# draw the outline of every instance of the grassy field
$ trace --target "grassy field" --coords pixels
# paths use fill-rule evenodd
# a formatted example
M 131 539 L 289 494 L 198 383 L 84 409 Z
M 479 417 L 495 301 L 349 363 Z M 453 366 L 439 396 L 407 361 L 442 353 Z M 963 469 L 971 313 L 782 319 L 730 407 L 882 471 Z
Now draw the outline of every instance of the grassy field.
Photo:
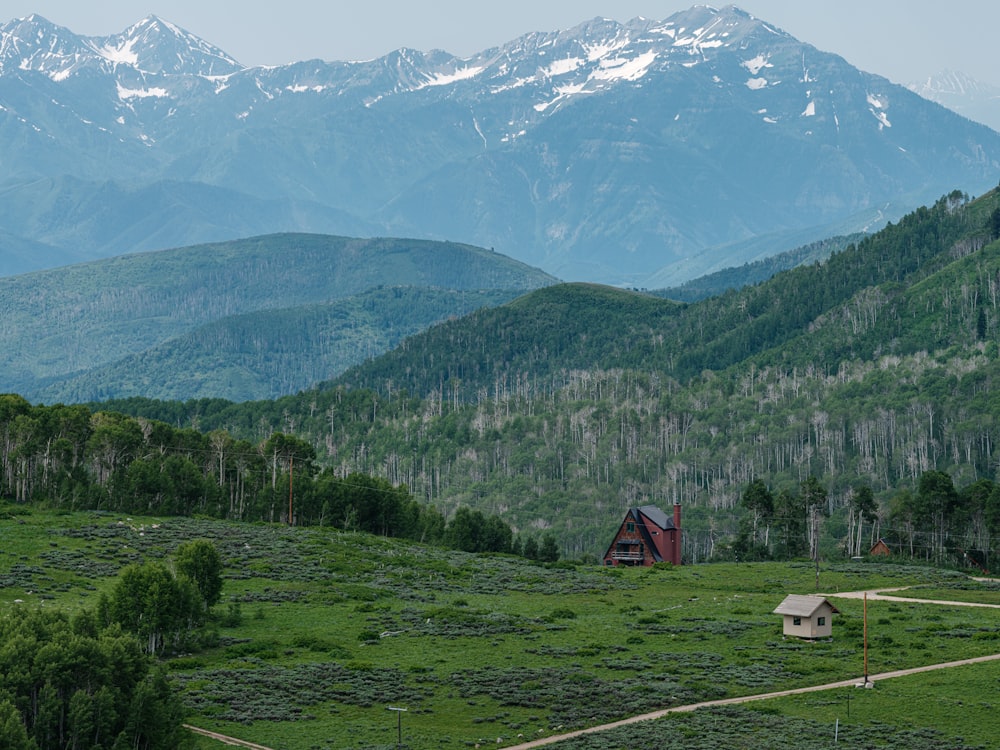
M 214 540 L 227 563 L 227 575 L 210 648 L 170 660 L 171 675 L 190 710 L 189 723 L 283 750 L 394 747 L 398 715 L 387 708 L 402 707 L 404 745 L 410 748 L 502 746 L 676 705 L 842 680 L 863 674 L 862 600 L 836 599 L 833 640 L 811 644 L 782 638 L 780 618 L 770 613 L 787 593 L 814 593 L 817 573 L 811 563 L 726 564 L 627 570 L 561 565 L 545 567 L 507 556 L 478 556 L 340 532 L 186 519 L 143 519 L 93 513 L 56 515 L 8 506 L 0 510 L 0 606 L 91 606 L 125 563 L 168 556 L 182 541 L 199 538 Z M 920 748 L 920 731 L 939 746 L 962 747 L 958 739 L 995 748 L 1000 720 L 991 709 L 999 683 L 995 664 L 890 681 L 852 695 L 850 720 L 843 690 L 651 722 L 617 740 L 613 733 L 559 747 L 625 747 L 660 746 L 668 732 L 700 736 L 715 736 L 713 747 L 758 747 L 797 742 L 808 725 L 829 744 L 838 717 L 845 732 L 879 732 L 881 746 Z M 1000 652 L 1000 610 L 869 600 L 869 674 Z M 996 601 L 996 588 L 951 572 L 886 563 L 821 563 L 818 588 L 825 593 L 913 585 L 930 598 Z M 719 736 L 701 726 L 710 719 Z M 222 747 L 204 739 L 202 748 Z

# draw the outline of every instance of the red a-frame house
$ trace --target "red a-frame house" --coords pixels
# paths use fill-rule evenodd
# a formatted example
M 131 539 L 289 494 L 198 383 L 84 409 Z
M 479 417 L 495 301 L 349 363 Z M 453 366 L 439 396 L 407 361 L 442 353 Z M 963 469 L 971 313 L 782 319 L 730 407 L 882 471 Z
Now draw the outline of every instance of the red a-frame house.
M 672 518 L 657 507 L 650 505 L 629 509 L 603 559 L 606 566 L 627 565 L 640 566 L 649 566 L 657 562 L 670 562 L 676 565 L 681 565 L 681 512 L 679 504 L 674 504 Z

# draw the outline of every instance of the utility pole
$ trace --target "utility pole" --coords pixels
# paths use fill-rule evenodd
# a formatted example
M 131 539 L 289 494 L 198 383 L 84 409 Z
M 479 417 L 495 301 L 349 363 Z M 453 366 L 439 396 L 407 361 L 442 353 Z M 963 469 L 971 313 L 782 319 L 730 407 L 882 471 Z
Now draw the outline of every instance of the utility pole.
M 815 590 L 819 592 L 819 514 L 817 506 L 813 505 L 811 511 L 811 517 L 810 521 L 811 525 L 812 549 L 812 555 L 815 566 Z
M 293 461 L 294 457 L 292 453 L 289 456 L 289 499 L 288 522 L 289 526 L 295 525 L 293 523 Z

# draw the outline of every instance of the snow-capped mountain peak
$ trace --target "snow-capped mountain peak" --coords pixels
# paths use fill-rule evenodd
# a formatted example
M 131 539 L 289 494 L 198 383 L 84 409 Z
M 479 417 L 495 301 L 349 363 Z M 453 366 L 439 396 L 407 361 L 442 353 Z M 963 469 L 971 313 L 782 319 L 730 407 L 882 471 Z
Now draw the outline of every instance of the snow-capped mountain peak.
M 212 76 L 225 75 L 241 70 L 244 66 L 220 49 L 179 27 L 154 15 L 150 15 L 119 34 L 103 38 L 93 38 L 89 40 L 97 53 L 111 62 L 128 64 L 144 72 Z
M 22 18 L 15 19 L 0 27 L 0 73 L 18 69 L 44 72 L 53 77 L 59 77 L 66 69 L 89 55 L 88 47 L 81 38 L 66 28 L 59 26 L 36 14 Z
M 24 18 L 12 20 L 0 27 L 0 73 L 13 69 L 44 73 L 57 82 L 84 68 L 97 67 L 112 71 L 118 66 L 125 66 L 141 73 L 211 76 L 231 74 L 245 67 L 216 47 L 173 24 L 151 15 L 118 34 L 105 37 L 84 37 L 35 14 Z

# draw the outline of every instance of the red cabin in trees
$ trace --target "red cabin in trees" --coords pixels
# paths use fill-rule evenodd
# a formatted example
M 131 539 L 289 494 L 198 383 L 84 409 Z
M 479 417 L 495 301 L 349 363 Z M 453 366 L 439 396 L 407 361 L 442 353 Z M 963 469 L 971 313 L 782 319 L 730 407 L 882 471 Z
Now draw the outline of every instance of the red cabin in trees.
M 604 557 L 604 565 L 609 566 L 624 565 L 649 566 L 657 562 L 669 562 L 677 565 L 681 565 L 681 512 L 679 504 L 674 504 L 672 518 L 657 507 L 652 505 L 629 509 L 622 523 Z

